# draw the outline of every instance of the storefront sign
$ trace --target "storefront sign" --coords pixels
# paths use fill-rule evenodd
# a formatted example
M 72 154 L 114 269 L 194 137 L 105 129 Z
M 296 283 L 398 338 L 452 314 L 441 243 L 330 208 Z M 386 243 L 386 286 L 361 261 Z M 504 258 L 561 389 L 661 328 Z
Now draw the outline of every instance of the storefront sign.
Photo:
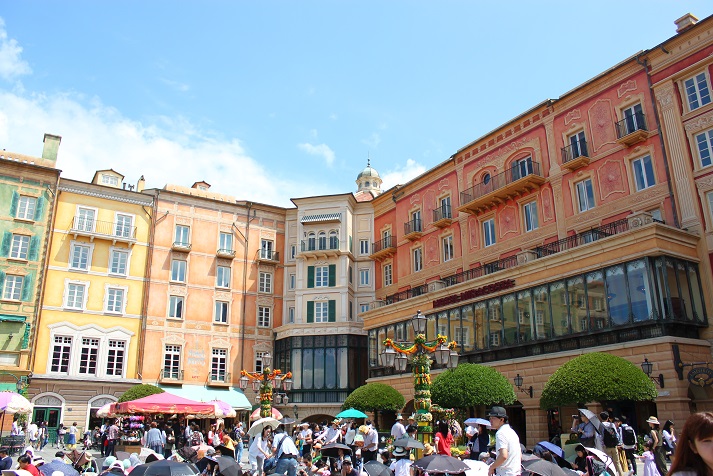
M 701 387 L 708 386 L 713 383 L 713 372 L 710 368 L 704 367 L 693 367 L 689 372 L 687 377 L 690 383 L 697 385 Z
M 515 286 L 515 279 L 507 279 L 484 286 L 476 288 L 457 294 L 434 300 L 433 303 L 433 307 L 436 308 L 449 305 L 463 301 L 465 301 L 489 294 L 511 288 Z

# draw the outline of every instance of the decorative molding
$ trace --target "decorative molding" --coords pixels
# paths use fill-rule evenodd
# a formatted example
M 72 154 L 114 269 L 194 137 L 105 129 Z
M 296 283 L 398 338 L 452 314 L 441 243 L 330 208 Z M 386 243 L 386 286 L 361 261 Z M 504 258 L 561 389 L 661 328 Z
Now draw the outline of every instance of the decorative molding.
M 233 259 L 217 258 L 216 261 L 217 266 L 221 266 L 230 267 L 232 266 Z
M 25 276 L 29 274 L 29 272 L 25 267 L 11 266 L 10 267 L 5 269 L 4 271 L 6 275 L 14 275 Z
M 425 255 L 424 264 L 436 263 L 440 263 L 438 240 L 435 236 L 431 235 L 425 240 Z
M 221 223 L 220 225 L 219 223 L 219 231 L 225 233 L 231 233 L 232 235 L 232 225 L 230 224 L 225 224 Z
M 566 127 L 570 122 L 571 122 L 582 117 L 579 109 L 573 109 L 573 110 L 567 113 L 564 118 L 564 123 Z
M 449 188 L 449 180 L 448 178 L 444 178 L 440 180 L 438 184 L 438 191 Z
M 672 108 L 674 105 L 674 93 L 675 93 L 673 85 L 671 84 L 656 90 L 655 92 L 656 98 L 662 110 Z
M 216 348 L 216 347 L 225 348 L 229 348 L 231 344 L 230 343 L 229 341 L 221 337 L 217 337 L 209 341 L 209 347 Z
M 592 141 L 595 152 L 599 150 L 608 144 L 614 144 L 616 139 L 615 122 L 612 110 L 611 101 L 608 99 L 598 99 L 588 110 Z
M 700 116 L 694 120 L 688 121 L 684 126 L 686 131 L 691 133 L 695 133 L 713 126 L 713 111 L 711 111 L 701 116 Z
M 161 341 L 164 345 L 167 344 L 185 345 L 186 341 L 184 337 L 178 334 L 174 334 L 172 333 L 170 334 L 166 334 L 161 340 Z
M 169 285 L 169 294 L 171 295 L 184 296 L 184 298 L 188 294 L 186 286 L 174 285 Z
M 696 186 L 698 190 L 704 191 L 708 191 L 712 189 L 713 189 L 713 175 L 707 175 L 709 176 L 702 177 L 695 180 Z
M 260 229 L 260 238 L 269 239 L 274 241 L 276 238 L 276 231 L 272 230 L 270 230 Z
M 115 201 L 137 205 L 151 206 L 153 203 L 153 199 L 147 195 L 141 195 L 145 198 L 143 200 L 131 199 L 123 197 L 119 195 L 114 195 L 105 193 L 101 193 L 69 187 L 61 186 L 57 188 L 61 191 L 72 193 Z
M 625 191 L 622 175 L 621 162 L 614 159 L 609 159 L 597 170 L 599 190 L 602 201 L 614 193 L 624 193 Z
M 259 295 L 256 300 L 257 305 L 268 307 L 269 306 L 273 306 L 274 304 L 274 299 L 272 296 L 260 295 Z
M 552 191 L 550 187 L 543 187 L 541 190 L 542 203 L 543 215 L 543 221 L 552 221 L 554 218 L 552 196 Z
M 190 226 L 193 220 L 189 217 L 179 216 L 175 216 L 174 220 L 176 225 L 183 225 Z
M 217 300 L 225 301 L 230 300 L 232 296 L 230 291 L 215 291 L 214 294 L 214 298 Z
M 507 235 L 511 233 L 517 234 L 519 230 L 519 223 L 517 210 L 513 205 L 508 205 L 501 209 L 499 213 L 500 234 L 499 238 L 502 238 Z
M 415 194 L 411 195 L 409 203 L 412 205 L 417 204 L 415 203 L 420 203 L 421 199 L 420 194 L 418 193 L 413 193 Z
M 627 92 L 634 91 L 637 89 L 637 85 L 635 80 L 630 80 L 626 82 L 620 85 L 620 86 L 617 90 L 618 97 L 620 98 L 626 94 Z

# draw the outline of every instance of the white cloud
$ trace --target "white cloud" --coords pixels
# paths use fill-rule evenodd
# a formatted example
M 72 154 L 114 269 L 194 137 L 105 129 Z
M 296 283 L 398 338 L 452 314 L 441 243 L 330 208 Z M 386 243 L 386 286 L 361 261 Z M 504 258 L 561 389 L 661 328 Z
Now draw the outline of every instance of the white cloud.
M 412 159 L 408 159 L 405 165 L 396 167 L 396 168 L 380 174 L 383 182 L 382 185 L 382 190 L 387 190 L 395 185 L 404 184 L 427 171 L 427 167 L 418 163 Z
M 330 120 L 336 121 L 338 119 L 338 115 L 336 113 L 332 113 L 328 116 Z
M 325 144 L 321 144 L 315 145 L 307 143 L 298 144 L 298 148 L 303 151 L 310 155 L 318 156 L 322 157 L 325 161 L 327 165 L 331 166 L 334 162 L 335 158 L 335 153 L 329 146 Z
M 0 77 L 6 80 L 12 80 L 20 76 L 30 74 L 32 71 L 28 63 L 21 58 L 22 48 L 15 39 L 9 39 L 5 27 L 5 21 L 0 17 Z
M 362 139 L 361 142 L 369 147 L 369 148 L 374 149 L 378 148 L 379 145 L 381 141 L 380 135 L 376 132 L 371 134 L 371 136 L 365 139 Z
M 173 89 L 179 92 L 187 92 L 190 88 L 191 87 L 187 84 L 183 83 L 177 81 L 164 78 L 159 78 L 160 81 L 168 86 Z

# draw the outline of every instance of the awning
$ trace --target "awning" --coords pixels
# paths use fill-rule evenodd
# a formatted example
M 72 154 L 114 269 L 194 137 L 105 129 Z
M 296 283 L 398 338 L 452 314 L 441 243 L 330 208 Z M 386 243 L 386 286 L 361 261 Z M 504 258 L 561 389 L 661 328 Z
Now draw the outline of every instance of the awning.
M 13 315 L 7 314 L 0 314 L 0 321 L 5 322 L 26 322 L 26 317 L 24 316 Z
M 181 386 L 159 385 L 159 387 L 166 391 L 179 396 L 197 401 L 208 402 L 212 400 L 219 400 L 227 403 L 233 408 L 237 410 L 251 410 L 252 406 L 241 390 L 233 388 L 207 388 L 203 386 L 195 385 L 184 385 Z
M 324 222 L 341 221 L 341 213 L 329 213 L 327 214 L 311 215 L 303 216 L 301 219 L 301 223 L 311 223 Z

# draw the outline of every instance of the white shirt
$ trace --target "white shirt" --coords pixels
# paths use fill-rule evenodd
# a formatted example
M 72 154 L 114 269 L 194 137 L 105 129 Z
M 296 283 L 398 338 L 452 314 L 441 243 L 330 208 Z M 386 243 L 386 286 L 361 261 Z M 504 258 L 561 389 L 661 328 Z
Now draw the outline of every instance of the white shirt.
M 259 457 L 261 458 L 265 458 L 264 452 L 269 453 L 270 449 L 267 441 L 263 441 L 262 437 L 259 436 L 254 438 L 250 447 L 248 451 L 249 455 L 255 458 Z
M 496 474 L 500 476 L 516 476 L 521 474 L 521 450 L 519 437 L 509 424 L 503 424 L 497 431 L 495 437 L 495 448 L 497 454 L 503 448 L 507 449 L 508 456 L 503 464 L 496 468 Z
M 345 444 L 350 445 L 352 445 L 354 441 L 356 433 L 356 429 L 352 427 L 348 430 L 347 431 L 345 435 Z
M 395 461 L 390 465 L 390 470 L 394 472 L 394 476 L 410 476 L 410 468 L 412 463 L 409 458 L 405 458 Z
M 284 454 L 289 454 L 296 457 L 300 454 L 296 446 L 292 440 L 286 433 L 281 433 L 274 436 L 272 447 L 275 451 L 280 444 L 280 441 L 284 438 L 286 438 L 281 447 L 279 454 L 276 455 L 278 458 Z
M 404 426 L 401 422 L 400 420 L 393 425 L 391 430 L 391 434 L 394 438 L 395 439 L 401 438 L 406 432 L 406 430 Z

